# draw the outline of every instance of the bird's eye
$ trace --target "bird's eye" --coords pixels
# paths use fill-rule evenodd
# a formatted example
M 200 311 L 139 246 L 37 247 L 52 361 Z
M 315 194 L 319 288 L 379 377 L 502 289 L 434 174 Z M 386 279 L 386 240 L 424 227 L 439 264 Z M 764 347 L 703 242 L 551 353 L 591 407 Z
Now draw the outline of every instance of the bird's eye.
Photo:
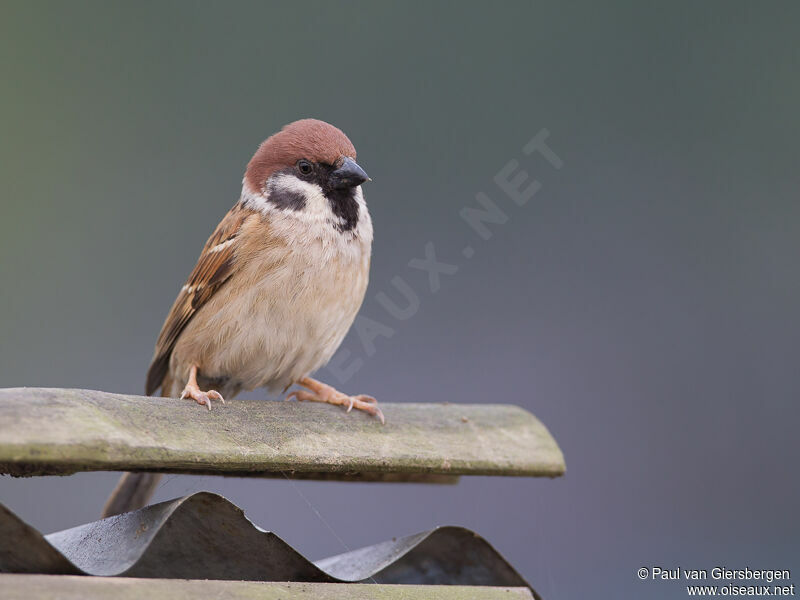
M 312 163 L 304 159 L 300 159 L 297 164 L 297 167 L 301 174 L 305 175 L 309 175 L 313 171 L 313 167 Z

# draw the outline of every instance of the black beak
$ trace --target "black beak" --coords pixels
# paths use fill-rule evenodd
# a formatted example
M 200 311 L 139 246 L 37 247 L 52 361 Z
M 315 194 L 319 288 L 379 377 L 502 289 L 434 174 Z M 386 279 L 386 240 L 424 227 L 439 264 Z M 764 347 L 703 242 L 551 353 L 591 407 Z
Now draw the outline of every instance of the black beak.
M 371 179 L 366 173 L 352 158 L 345 157 L 341 166 L 330 174 L 329 180 L 331 187 L 339 189 L 351 187 L 355 187 Z

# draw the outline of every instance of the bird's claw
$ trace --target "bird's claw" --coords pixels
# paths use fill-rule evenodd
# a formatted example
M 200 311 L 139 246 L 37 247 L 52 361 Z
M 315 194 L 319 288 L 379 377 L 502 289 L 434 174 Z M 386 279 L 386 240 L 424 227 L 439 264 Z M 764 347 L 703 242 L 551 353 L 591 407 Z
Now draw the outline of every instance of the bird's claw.
M 345 406 L 347 413 L 351 412 L 354 407 L 378 418 L 382 424 L 385 424 L 385 419 L 383 413 L 377 406 L 377 401 L 373 396 L 362 395 L 350 396 L 340 392 L 332 388 L 326 389 L 324 388 L 319 391 L 296 390 L 287 395 L 285 400 L 288 401 L 294 398 L 298 401 L 312 401 L 323 402 L 338 405 Z
M 181 394 L 180 398 L 185 399 L 190 398 L 194 400 L 201 406 L 206 406 L 209 411 L 212 409 L 211 400 L 218 400 L 224 404 L 225 404 L 225 400 L 221 394 L 215 390 L 210 390 L 206 392 L 200 390 L 197 386 L 187 385 Z
M 382 425 L 385 425 L 385 419 L 383 414 L 381 410 L 376 406 L 374 408 L 374 412 L 366 411 L 368 412 L 379 419 Z

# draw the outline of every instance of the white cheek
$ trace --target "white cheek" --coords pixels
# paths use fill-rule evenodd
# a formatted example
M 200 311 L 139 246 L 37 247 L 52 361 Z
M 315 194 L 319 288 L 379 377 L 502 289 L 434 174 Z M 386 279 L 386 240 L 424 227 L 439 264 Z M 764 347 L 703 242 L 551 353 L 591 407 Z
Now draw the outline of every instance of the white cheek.
M 328 200 L 318 185 L 302 181 L 292 175 L 283 174 L 274 176 L 270 180 L 265 193 L 253 190 L 244 180 L 241 201 L 247 207 L 260 212 L 269 218 L 272 233 L 285 239 L 307 243 L 314 241 L 321 243 L 322 253 L 319 258 L 323 264 L 335 256 L 349 255 L 354 259 L 369 255 L 373 234 L 371 219 L 360 186 L 355 191 L 354 197 L 359 207 L 359 218 L 355 229 L 342 233 L 338 227 L 345 221 L 334 214 Z M 300 211 L 289 208 L 281 208 L 269 201 L 269 191 L 276 193 L 282 191 L 302 194 L 305 199 L 305 205 Z
M 248 207 L 259 211 L 268 216 L 280 215 L 309 223 L 322 223 L 329 222 L 333 224 L 340 219 L 333 214 L 328 201 L 319 185 L 303 181 L 292 175 L 286 174 L 273 175 L 269 180 L 264 193 L 252 190 L 245 179 L 243 186 L 241 201 Z M 279 207 L 269 201 L 269 195 L 274 194 L 279 195 L 282 191 L 302 195 L 305 200 L 305 206 L 300 210 Z
M 303 181 L 294 176 L 286 174 L 271 177 L 268 188 L 270 190 L 275 190 L 271 193 L 288 192 L 301 195 L 305 198 L 305 207 L 300 212 L 316 220 L 324 220 L 333 216 L 329 203 L 322 189 L 319 185 Z

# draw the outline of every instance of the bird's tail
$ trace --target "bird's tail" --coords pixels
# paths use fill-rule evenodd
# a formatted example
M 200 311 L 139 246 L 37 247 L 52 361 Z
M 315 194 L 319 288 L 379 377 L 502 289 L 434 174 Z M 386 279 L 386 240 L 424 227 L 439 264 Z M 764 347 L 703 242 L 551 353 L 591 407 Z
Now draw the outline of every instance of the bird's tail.
M 163 475 L 158 473 L 124 473 L 103 507 L 102 519 L 108 517 L 139 509 L 147 505 Z
M 139 509 L 147 505 L 163 475 L 156 473 L 124 473 L 105 503 L 101 517 L 104 518 Z M 169 396 L 173 383 L 167 372 L 161 382 L 162 396 Z M 154 390 L 148 390 L 148 395 L 151 395 Z M 148 379 L 148 388 L 150 383 Z

